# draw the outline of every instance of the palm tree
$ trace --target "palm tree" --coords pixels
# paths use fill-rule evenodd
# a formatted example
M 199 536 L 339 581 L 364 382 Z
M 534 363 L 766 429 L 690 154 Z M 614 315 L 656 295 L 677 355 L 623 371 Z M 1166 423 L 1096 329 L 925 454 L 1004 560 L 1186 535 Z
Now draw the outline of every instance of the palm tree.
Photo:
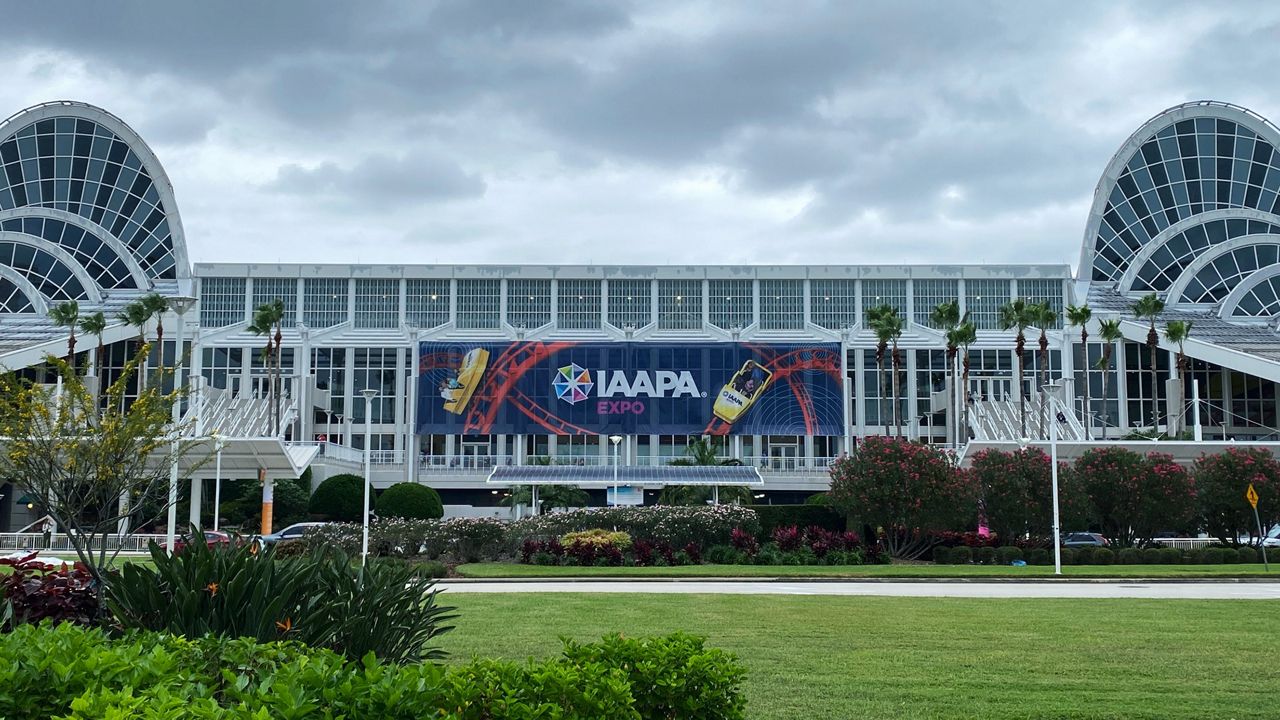
M 1189 370 L 1189 363 L 1185 356 L 1184 345 L 1189 336 L 1193 324 L 1192 320 L 1171 320 L 1166 323 L 1165 336 L 1166 340 L 1177 345 L 1176 362 L 1177 375 L 1185 388 L 1184 374 Z M 1182 429 L 1182 415 L 1180 407 L 1178 415 L 1178 427 L 1175 432 L 1180 433 Z
M 101 378 L 105 351 L 103 336 L 107 327 L 107 321 L 103 312 L 99 311 L 80 319 L 79 326 L 82 331 L 97 336 L 98 342 L 95 357 L 95 375 Z M 99 386 L 103 386 L 100 379 Z
M 146 344 L 146 326 L 153 314 L 141 300 L 135 300 L 124 307 L 116 318 L 131 326 L 138 328 L 139 350 Z M 138 372 L 139 391 L 146 388 L 146 374 L 145 369 Z M 146 360 L 145 356 L 142 361 L 145 366 Z
M 282 335 L 281 325 L 284 317 L 284 305 L 282 300 L 278 299 L 262 304 L 255 309 L 252 323 L 246 328 L 252 333 L 266 336 L 266 343 L 262 351 L 263 361 L 268 373 L 269 393 L 273 410 L 273 433 L 279 434 L 280 428 L 280 403 L 278 381 L 281 367 L 280 362 Z
M 659 496 L 658 503 L 666 505 L 704 505 L 716 495 L 723 501 L 742 504 L 749 504 L 752 498 L 751 488 L 737 486 L 723 488 L 717 493 L 707 486 L 669 485 L 664 487 Z M 691 440 L 686 447 L 686 457 L 672 460 L 667 464 L 674 466 L 727 466 L 742 465 L 741 460 L 734 458 L 720 459 L 715 443 L 704 437 Z
M 1019 400 L 1021 431 L 1023 437 L 1027 436 L 1025 394 L 1023 390 L 1023 381 L 1025 369 L 1025 360 L 1024 353 L 1026 341 L 1025 336 L 1025 329 L 1033 324 L 1034 320 L 1030 306 L 1021 298 L 1004 303 L 999 310 L 999 323 L 1002 330 L 1017 329 L 1015 347 L 1017 358 L 1017 385 Z
M 957 445 L 959 440 L 958 408 L 954 407 L 955 386 L 957 379 L 957 374 L 955 370 L 955 359 L 958 352 L 958 344 L 954 335 L 956 329 L 961 322 L 961 318 L 958 301 L 942 302 L 935 306 L 930 315 L 930 322 L 934 327 L 943 331 L 946 338 L 946 350 L 947 372 L 951 382 L 952 391 L 948 395 L 949 421 L 952 425 Z
M 902 436 L 902 422 L 899 399 L 899 377 L 902 357 L 898 346 L 898 341 L 904 330 L 904 322 L 894 307 L 886 305 L 873 308 L 874 316 L 869 313 L 869 322 L 878 339 L 877 353 L 879 362 L 883 368 L 883 348 L 891 346 L 891 361 L 892 369 L 891 390 L 893 406 L 892 416 L 898 438 Z
M 955 344 L 963 348 L 962 367 L 962 382 L 964 409 L 962 427 L 966 443 L 968 439 L 969 396 L 970 346 L 977 341 L 977 331 L 976 326 L 968 317 L 967 313 L 962 323 L 953 330 Z
M 1159 336 L 1155 325 L 1157 317 L 1164 311 L 1165 303 L 1154 293 L 1150 293 L 1132 304 L 1131 310 L 1137 320 L 1148 320 L 1150 324 L 1146 343 L 1149 350 L 1150 360 L 1152 415 L 1152 423 L 1153 429 L 1158 427 L 1158 398 L 1156 362 L 1156 354 L 1159 344 Z
M 1118 319 L 1100 320 L 1099 327 L 1099 336 L 1103 343 L 1102 354 L 1096 367 L 1102 371 L 1103 417 L 1103 430 L 1104 438 L 1109 418 L 1109 401 L 1108 384 L 1111 367 L 1112 354 L 1115 344 L 1123 338 L 1120 322 Z
M 148 315 L 148 319 L 154 318 L 156 322 L 156 346 L 158 350 L 158 364 L 161 371 L 165 367 L 163 337 L 164 332 L 163 325 L 163 316 L 169 309 L 168 301 L 162 296 L 157 293 L 149 293 L 138 300 Z M 175 363 L 178 354 L 175 349 Z
M 74 299 L 59 304 L 50 310 L 48 316 L 56 326 L 69 328 L 67 363 L 75 366 L 75 349 L 76 341 L 75 332 L 79 323 L 80 313 L 78 302 Z
M 883 304 L 867 309 L 867 325 L 877 336 L 876 352 L 878 393 L 878 412 L 880 424 L 884 425 L 888 435 L 889 422 L 885 419 L 884 406 L 885 399 L 884 384 L 884 361 L 889 342 L 889 335 L 882 332 L 883 318 L 896 312 L 892 306 Z
M 1067 319 L 1070 327 L 1080 327 L 1080 338 L 1082 349 L 1082 365 L 1085 369 L 1084 396 L 1084 426 L 1086 439 L 1091 438 L 1091 416 L 1090 385 L 1087 374 L 1088 364 L 1088 356 L 1087 341 L 1088 337 L 1087 326 L 1092 317 L 1092 310 L 1086 303 L 1080 306 L 1068 305 L 1066 312 Z
M 1043 302 L 1029 307 L 1033 317 L 1033 324 L 1040 329 L 1038 344 L 1040 353 L 1040 438 L 1047 438 L 1046 415 L 1047 398 L 1045 389 L 1049 382 L 1049 342 L 1047 336 L 1047 328 L 1057 323 L 1057 314 L 1050 306 L 1048 302 Z

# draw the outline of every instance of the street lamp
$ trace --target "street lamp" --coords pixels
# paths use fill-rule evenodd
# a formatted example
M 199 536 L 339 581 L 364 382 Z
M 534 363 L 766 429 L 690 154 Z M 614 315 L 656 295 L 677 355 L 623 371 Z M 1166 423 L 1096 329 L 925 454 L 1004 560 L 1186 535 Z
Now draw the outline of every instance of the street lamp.
M 215 433 L 213 436 L 216 454 L 215 467 L 214 515 L 213 516 L 213 531 L 219 531 L 220 513 L 221 473 L 222 454 L 225 444 L 225 440 Z
M 618 457 L 619 445 L 623 438 L 621 435 L 612 435 L 608 437 L 613 446 L 614 461 L 613 466 L 614 503 L 615 506 L 620 504 L 619 499 L 618 470 Z
M 1054 548 L 1054 575 L 1061 575 L 1061 538 L 1057 456 L 1058 422 L 1056 412 L 1051 419 L 1049 437 L 1051 468 L 1052 516 L 1052 532 Z M 1051 393 L 1056 393 L 1057 389 L 1062 386 L 1060 382 L 1056 381 L 1045 385 L 1045 389 Z M 1020 446 L 1025 449 L 1030 442 L 1028 438 L 1024 437 L 1019 439 Z
M 365 411 L 366 417 L 364 443 L 364 461 L 365 471 L 362 510 L 362 534 L 361 557 L 363 567 L 367 560 L 369 533 L 370 509 L 369 510 L 371 478 L 371 402 L 377 394 L 377 390 L 373 388 L 366 388 L 360 392 L 365 401 Z
M 172 408 L 173 436 L 171 442 L 171 460 L 165 547 L 169 554 L 173 552 L 176 533 L 178 490 L 178 470 L 177 459 L 178 449 L 177 426 L 181 418 L 181 403 L 176 398 Z M 185 327 L 184 322 L 185 313 L 197 302 L 194 297 L 180 295 L 167 298 L 169 309 L 177 315 L 177 329 L 175 343 L 174 389 L 176 393 L 182 387 L 182 366 L 181 349 L 183 344 Z M 164 347 L 159 347 L 159 354 L 161 365 L 164 361 Z

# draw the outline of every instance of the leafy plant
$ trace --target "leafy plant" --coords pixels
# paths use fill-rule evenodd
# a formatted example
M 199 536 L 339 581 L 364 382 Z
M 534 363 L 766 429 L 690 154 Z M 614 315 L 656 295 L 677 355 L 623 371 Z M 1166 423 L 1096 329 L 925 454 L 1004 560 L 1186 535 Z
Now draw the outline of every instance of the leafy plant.
M 332 476 L 321 482 L 310 498 L 309 509 L 312 514 L 327 520 L 336 521 L 358 522 L 362 520 L 363 486 L 364 478 L 354 474 L 345 473 Z
M 382 517 L 394 517 L 412 519 L 440 519 L 443 515 L 443 506 L 439 494 L 432 488 L 416 483 L 405 482 L 395 484 L 381 493 L 376 503 L 377 514 Z
M 81 565 L 56 567 L 32 556 L 18 558 L 0 558 L 0 567 L 11 568 L 8 574 L 0 573 L 0 606 L 4 607 L 0 621 L 0 630 L 8 630 L 18 623 L 38 623 L 46 620 L 56 623 L 68 622 L 83 625 L 93 625 L 99 621 L 99 599 L 93 584 L 94 577 Z
M 1252 510 L 1244 498 L 1249 484 L 1253 485 L 1259 497 L 1258 510 L 1264 527 L 1280 522 L 1280 464 L 1266 448 L 1232 447 L 1220 453 L 1200 456 L 1193 467 L 1199 512 L 1209 534 L 1227 544 L 1236 545 L 1241 535 L 1256 535 L 1256 530 Z

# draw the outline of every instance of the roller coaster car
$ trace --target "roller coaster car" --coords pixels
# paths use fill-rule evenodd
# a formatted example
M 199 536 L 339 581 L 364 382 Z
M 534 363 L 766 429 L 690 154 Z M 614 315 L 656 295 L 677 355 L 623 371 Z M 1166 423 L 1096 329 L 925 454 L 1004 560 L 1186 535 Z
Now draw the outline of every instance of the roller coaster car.
M 490 352 L 482 348 L 474 348 L 466 353 L 458 373 L 456 388 L 445 388 L 441 393 L 445 400 L 443 407 L 449 412 L 456 414 L 462 414 L 474 393 L 482 381 L 490 356 Z
M 720 391 L 713 406 L 714 415 L 730 425 L 740 419 L 767 388 L 773 373 L 753 360 L 748 360 Z

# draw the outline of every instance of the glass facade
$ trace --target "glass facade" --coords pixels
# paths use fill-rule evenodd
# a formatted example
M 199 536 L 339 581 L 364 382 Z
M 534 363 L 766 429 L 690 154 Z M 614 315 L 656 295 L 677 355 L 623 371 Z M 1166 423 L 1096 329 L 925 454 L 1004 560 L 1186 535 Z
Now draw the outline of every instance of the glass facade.
M 1017 291 L 1020 297 L 1026 300 L 1030 304 L 1047 303 L 1056 316 L 1055 322 L 1050 329 L 1062 329 L 1064 321 L 1064 311 L 1063 300 L 1064 292 L 1061 280 L 1018 280 L 1017 285 Z
M 937 329 L 930 320 L 930 316 L 937 305 L 947 302 L 958 302 L 959 284 L 958 280 L 934 279 L 917 279 L 912 282 L 913 288 L 914 322 L 920 325 Z
M 1239 247 L 1215 258 L 1197 272 L 1191 279 L 1180 297 L 1178 302 L 1206 304 L 1221 302 L 1241 281 L 1264 267 L 1274 266 L 1280 262 L 1280 244 L 1258 244 Z
M 855 280 L 815 280 L 811 283 L 810 300 L 810 310 L 812 321 L 821 327 L 837 330 L 852 326 L 858 321 L 857 312 L 857 289 Z
M 702 328 L 702 280 L 658 280 L 658 328 L 663 329 L 691 330 Z
M 106 242 L 93 231 L 59 219 L 35 217 L 9 218 L 0 222 L 0 232 L 21 234 L 46 241 L 68 252 L 94 279 L 97 284 L 105 288 L 134 288 L 138 286 L 125 260 Z
M 222 327 L 245 321 L 246 317 L 246 279 L 242 277 L 207 277 L 200 280 L 200 326 L 209 328 Z
M 457 327 L 461 329 L 497 329 L 500 325 L 500 281 L 495 279 L 461 279 L 457 281 Z
M 305 278 L 304 282 L 303 319 L 304 324 L 311 328 L 325 328 L 334 326 L 346 321 L 348 317 L 349 280 L 345 278 Z
M 1213 220 L 1192 226 L 1163 240 L 1151 255 L 1138 269 L 1131 287 L 1135 292 L 1166 292 L 1194 260 L 1229 241 L 1248 236 L 1255 237 L 1259 240 L 1280 243 L 1280 225 L 1254 220 L 1234 218 Z
M 427 329 L 444 325 L 450 321 L 450 281 L 446 279 L 408 279 L 406 283 L 406 322 L 415 327 Z
M 290 327 L 296 324 L 296 312 L 298 280 L 293 278 L 254 278 L 252 308 L 257 308 L 264 304 L 279 300 L 283 303 L 284 310 L 282 322 L 283 327 Z
M 7 278 L 0 277 L 0 312 L 7 313 L 29 313 L 34 311 L 34 307 L 24 291 Z
M 551 323 L 551 280 L 534 279 L 528 280 L 513 279 L 507 281 L 507 323 L 516 328 L 535 329 Z
M 557 324 L 561 329 L 597 329 L 601 327 L 601 283 L 597 280 L 558 280 L 557 285 Z
M 805 320 L 804 305 L 804 280 L 760 280 L 760 325 L 762 329 L 788 330 L 803 329 Z
M 399 327 L 400 295 L 399 297 L 400 281 L 393 279 L 357 278 L 355 282 L 355 304 L 354 325 L 358 328 L 367 328 L 386 329 Z
M 11 242 L 0 242 L 0 265 L 8 266 L 22 275 L 34 286 L 40 294 L 54 301 L 77 300 L 87 299 L 89 296 L 82 282 L 75 274 L 71 266 L 49 252 L 29 244 L 15 241 Z
M 865 327 L 867 320 L 867 315 L 870 309 L 882 305 L 889 305 L 895 309 L 904 322 L 908 319 L 907 312 L 907 280 L 864 280 L 862 283 L 863 317 L 862 321 Z
M 641 328 L 652 322 L 652 282 L 648 280 L 608 280 L 608 323 L 623 330 L 628 327 Z
M 1233 316 L 1240 317 L 1269 317 L 1280 314 L 1280 277 L 1273 276 L 1257 283 L 1245 292 L 1232 312 Z
M 725 330 L 742 329 L 754 322 L 754 293 L 752 280 L 710 280 L 709 285 L 709 320 L 711 324 Z
M 365 422 L 365 406 L 367 402 L 370 406 L 372 423 L 395 423 L 397 409 L 396 384 L 397 348 L 357 348 L 352 351 L 354 356 L 352 392 L 353 401 L 352 418 L 356 424 Z M 377 394 L 370 402 L 363 399 L 362 392 L 369 387 L 377 390 Z
M 966 280 L 965 285 L 966 304 L 965 310 L 978 330 L 999 330 L 999 308 L 1011 299 L 1011 283 L 1006 280 Z

